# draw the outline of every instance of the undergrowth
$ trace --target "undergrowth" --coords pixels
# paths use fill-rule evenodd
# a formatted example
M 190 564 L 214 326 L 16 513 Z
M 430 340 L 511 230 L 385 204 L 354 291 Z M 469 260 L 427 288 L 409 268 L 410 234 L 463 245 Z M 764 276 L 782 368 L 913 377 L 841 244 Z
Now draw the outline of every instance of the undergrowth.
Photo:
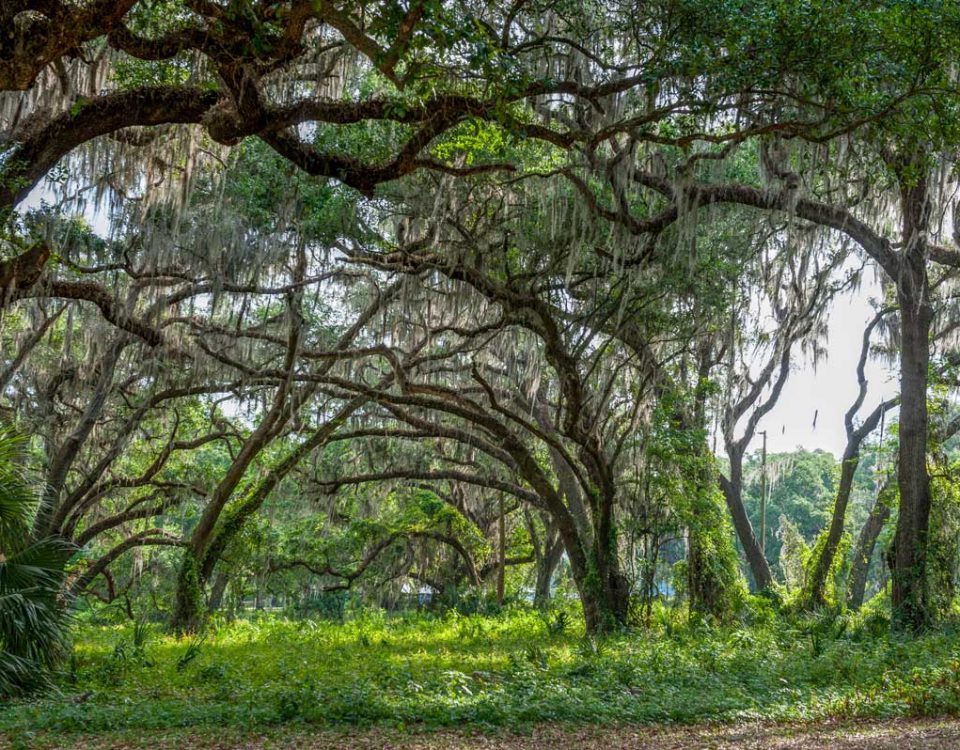
M 731 721 L 752 719 L 811 720 L 834 716 L 940 715 L 960 710 L 960 633 L 951 628 L 911 639 L 894 636 L 878 616 L 783 618 L 758 601 L 750 620 L 735 627 L 688 621 L 685 616 L 666 609 L 657 610 L 651 627 L 604 638 L 586 638 L 576 613 L 542 614 L 518 607 L 494 616 L 366 613 L 343 623 L 264 616 L 230 623 L 214 622 L 202 638 L 177 639 L 152 626 L 81 627 L 57 693 L 0 707 L 0 732 L 145 730 L 195 726 L 251 726 L 293 721 L 326 725 L 525 727 L 534 723 L 557 721 L 578 723 Z

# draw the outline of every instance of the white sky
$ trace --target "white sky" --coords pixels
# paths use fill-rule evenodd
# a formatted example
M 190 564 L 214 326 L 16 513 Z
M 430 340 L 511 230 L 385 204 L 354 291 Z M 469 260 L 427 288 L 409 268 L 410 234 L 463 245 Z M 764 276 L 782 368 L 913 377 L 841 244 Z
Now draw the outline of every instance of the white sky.
M 768 452 L 787 452 L 800 447 L 808 449 L 824 449 L 839 457 L 844 450 L 846 439 L 843 423 L 843 416 L 857 394 L 856 367 L 861 350 L 863 330 L 874 314 L 868 299 L 879 294 L 879 285 L 865 283 L 858 291 L 834 300 L 828 314 L 829 337 L 826 343 L 827 358 L 820 361 L 815 371 L 809 362 L 793 369 L 777 404 L 760 423 L 758 430 L 768 430 Z M 868 379 L 868 393 L 860 412 L 865 415 L 880 401 L 894 396 L 899 388 L 896 368 L 871 359 L 865 371 Z M 760 447 L 762 438 L 757 436 L 748 450 L 752 452 Z M 887 414 L 887 424 L 897 414 L 895 409 Z

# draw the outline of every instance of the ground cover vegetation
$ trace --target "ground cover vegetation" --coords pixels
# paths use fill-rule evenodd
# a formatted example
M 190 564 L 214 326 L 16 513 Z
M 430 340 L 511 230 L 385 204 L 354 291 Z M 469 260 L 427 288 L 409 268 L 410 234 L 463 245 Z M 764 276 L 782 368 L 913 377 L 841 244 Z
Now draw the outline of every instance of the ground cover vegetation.
M 180 640 L 154 626 L 126 625 L 82 629 L 60 696 L 52 694 L 0 714 L 0 725 L 8 737 L 115 732 L 135 738 L 140 731 L 223 726 L 266 729 L 285 722 L 338 728 L 373 726 L 412 731 L 468 725 L 488 731 L 505 728 L 522 732 L 547 721 L 571 725 L 783 721 L 902 716 L 936 716 L 955 713 L 960 694 L 955 634 L 950 631 L 907 640 L 878 637 L 887 624 L 883 618 L 802 619 L 785 626 L 770 609 L 758 604 L 758 622 L 722 628 L 680 621 L 675 612 L 656 608 L 655 621 L 640 638 L 634 633 L 587 640 L 573 613 L 558 609 L 551 616 L 512 606 L 498 614 L 382 616 L 366 612 L 345 621 L 291 621 L 268 615 L 211 628 L 204 639 Z
M 954 624 L 960 561 L 960 501 L 956 489 L 960 98 L 960 6 L 946 0 L 597 1 L 7 0 L 0 9 L 0 694 L 15 701 L 0 716 L 3 727 L 75 729 L 282 721 L 516 725 L 534 721 L 672 721 L 935 713 L 955 710 Z M 791 375 L 829 356 L 832 328 L 863 324 L 849 407 L 816 418 L 842 426 L 847 443 L 839 460 L 822 451 L 769 454 L 758 443 Z M 828 311 L 870 286 L 870 319 L 839 322 Z M 876 360 L 899 373 L 896 395 L 882 395 L 867 375 Z M 52 686 L 77 699 L 28 697 Z M 272 640 L 291 648 L 269 658 Z

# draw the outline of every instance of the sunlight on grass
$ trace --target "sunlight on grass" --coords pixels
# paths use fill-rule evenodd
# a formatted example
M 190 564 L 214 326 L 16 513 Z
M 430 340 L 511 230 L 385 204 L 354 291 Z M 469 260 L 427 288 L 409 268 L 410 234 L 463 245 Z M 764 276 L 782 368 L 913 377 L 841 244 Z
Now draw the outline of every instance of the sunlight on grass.
M 137 636 L 132 627 L 84 627 L 79 631 L 69 672 L 61 681 L 62 695 L 0 708 L 0 730 L 96 731 L 214 725 L 247 726 L 295 720 L 327 725 L 453 726 L 462 725 L 521 727 L 536 722 L 681 722 L 754 719 L 803 720 L 835 716 L 930 715 L 960 708 L 960 637 L 951 631 L 906 641 L 878 634 L 862 619 L 823 635 L 819 620 L 763 620 L 730 629 L 674 622 L 671 612 L 661 612 L 657 626 L 600 640 L 585 639 L 581 627 L 550 628 L 548 617 L 517 608 L 495 616 L 365 615 L 344 623 L 263 617 L 213 625 L 203 640 L 175 639 L 154 626 Z

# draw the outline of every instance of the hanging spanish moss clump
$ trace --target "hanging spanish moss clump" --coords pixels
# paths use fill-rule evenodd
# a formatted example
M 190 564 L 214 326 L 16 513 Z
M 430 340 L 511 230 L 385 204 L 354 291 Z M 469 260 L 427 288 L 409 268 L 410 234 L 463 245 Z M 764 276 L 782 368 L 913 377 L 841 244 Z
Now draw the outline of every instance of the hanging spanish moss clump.
M 10 141 L 17 141 L 84 100 L 97 96 L 107 87 L 118 55 L 105 44 L 86 45 L 83 55 L 64 60 L 58 60 L 41 71 L 33 86 L 24 91 L 0 91 L 0 145 Z

